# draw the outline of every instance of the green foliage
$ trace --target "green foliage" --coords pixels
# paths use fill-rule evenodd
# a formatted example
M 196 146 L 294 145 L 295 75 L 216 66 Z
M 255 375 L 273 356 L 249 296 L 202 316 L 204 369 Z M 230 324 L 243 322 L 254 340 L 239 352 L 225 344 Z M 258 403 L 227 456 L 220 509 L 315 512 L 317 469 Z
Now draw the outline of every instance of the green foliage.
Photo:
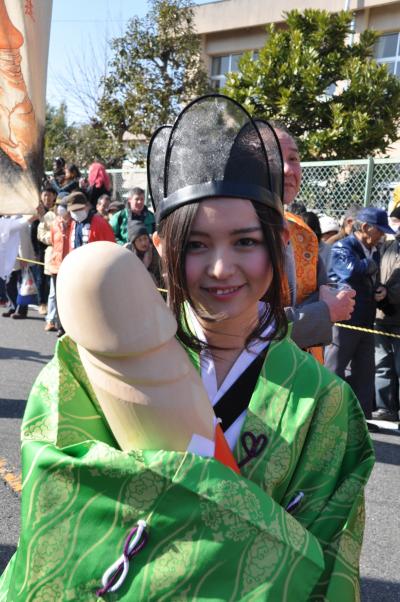
M 351 14 L 346 12 L 334 13 L 309 9 L 301 13 L 296 9 L 286 14 L 286 29 L 267 28 L 268 36 L 266 43 L 255 61 L 248 52 L 239 62 L 239 72 L 228 75 L 225 92 L 243 104 L 255 116 L 282 121 L 298 139 L 301 155 L 304 160 L 343 159 L 363 158 L 378 153 L 384 153 L 389 145 L 398 138 L 397 129 L 400 123 L 400 81 L 388 72 L 386 66 L 377 64 L 373 59 L 373 48 L 379 33 L 368 30 L 362 33 L 352 46 L 348 42 L 348 37 L 351 33 Z
M 68 146 L 71 135 L 72 128 L 67 123 L 67 106 L 63 103 L 58 107 L 54 107 L 48 104 L 46 107 L 45 130 L 44 151 L 44 156 L 45 170 L 51 170 L 53 159 L 58 156 L 64 156 L 66 146 Z
M 89 124 L 68 124 L 65 104 L 61 104 L 58 108 L 48 105 L 46 112 L 45 145 L 45 171 L 51 171 L 54 157 L 63 156 L 67 163 L 74 163 L 83 169 L 98 159 L 110 168 L 119 168 L 127 150 L 120 141 L 116 140 L 97 122 L 93 121 Z
M 193 29 L 193 9 L 189 0 L 150 0 L 150 12 L 142 19 L 135 17 L 130 20 L 125 35 L 112 41 L 113 58 L 109 66 L 109 75 L 103 79 L 104 94 L 99 104 L 99 118 L 108 131 L 112 133 L 115 139 L 121 140 L 124 132 L 128 131 L 135 136 L 143 135 L 149 138 L 157 126 L 170 121 L 179 111 L 180 106 L 207 89 L 207 77 L 201 62 L 200 43 Z

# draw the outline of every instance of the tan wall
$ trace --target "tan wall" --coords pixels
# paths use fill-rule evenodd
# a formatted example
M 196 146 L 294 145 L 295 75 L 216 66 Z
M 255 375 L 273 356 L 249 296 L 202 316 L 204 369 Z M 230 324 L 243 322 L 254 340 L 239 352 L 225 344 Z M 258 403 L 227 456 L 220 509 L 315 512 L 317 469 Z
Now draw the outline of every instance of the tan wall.
M 396 31 L 400 31 L 400 2 L 393 4 L 395 5 L 370 9 L 367 27 L 379 31 L 385 32 Z
M 262 48 L 266 40 L 266 36 L 265 27 L 262 28 L 244 29 L 237 30 L 233 32 L 222 32 L 219 34 L 210 34 L 205 37 L 205 45 L 204 49 L 207 55 L 221 55 L 234 52 L 240 52 Z
M 274 2 L 270 0 L 224 0 L 201 5 L 195 7 L 196 23 L 196 28 L 199 34 L 225 31 L 265 25 L 267 23 L 275 23 L 283 21 L 283 13 L 295 9 L 302 11 L 307 8 L 322 9 L 327 9 L 333 12 L 344 10 L 345 0 L 283 0 L 279 2 Z M 363 10 L 374 7 L 388 6 L 387 10 L 391 11 L 393 8 L 388 5 L 399 5 L 399 0 L 350 0 L 350 10 Z

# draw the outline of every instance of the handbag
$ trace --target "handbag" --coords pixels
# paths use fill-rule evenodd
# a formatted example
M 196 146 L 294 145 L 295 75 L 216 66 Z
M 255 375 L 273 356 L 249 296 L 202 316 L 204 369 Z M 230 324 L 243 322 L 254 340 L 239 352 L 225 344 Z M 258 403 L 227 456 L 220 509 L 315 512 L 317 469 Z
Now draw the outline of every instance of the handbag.
M 22 270 L 22 278 L 17 298 L 17 305 L 26 306 L 30 304 L 37 304 L 37 287 L 34 280 L 32 273 L 29 267 L 23 267 Z

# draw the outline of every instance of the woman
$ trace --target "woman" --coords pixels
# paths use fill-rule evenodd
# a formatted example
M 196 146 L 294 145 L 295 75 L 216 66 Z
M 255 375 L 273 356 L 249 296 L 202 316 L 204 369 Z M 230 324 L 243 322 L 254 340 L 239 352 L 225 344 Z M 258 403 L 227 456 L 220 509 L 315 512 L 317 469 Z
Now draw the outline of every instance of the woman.
M 158 227 L 154 242 L 162 258 L 170 305 L 178 322 L 178 334 L 201 373 L 204 384 L 217 415 L 227 412 L 225 435 L 240 465 L 246 457 L 246 432 L 267 439 L 268 446 L 253 466 L 251 461 L 241 468 L 242 474 L 256 483 L 284 508 L 290 506 L 290 498 L 300 491 L 305 496 L 295 515 L 299 523 L 320 542 L 324 555 L 325 565 L 323 574 L 313 590 L 314 599 L 358 599 L 358 570 L 363 502 L 361 488 L 347 503 L 346 518 L 334 514 L 341 504 L 343 489 L 353 488 L 361 472 L 367 477 L 372 465 L 373 454 L 359 404 L 347 387 L 287 339 L 281 287 L 284 251 L 287 236 L 282 215 L 282 164 L 271 133 L 258 122 L 268 159 L 270 175 L 268 191 L 260 194 L 263 183 L 256 157 L 257 137 L 242 127 L 230 149 L 227 140 L 225 147 L 221 104 L 232 121 L 235 108 L 229 100 L 211 98 L 196 102 L 183 112 L 170 132 L 165 127 L 153 141 L 149 159 L 150 188 L 157 207 Z M 243 409 L 238 402 L 242 394 L 240 381 L 255 354 L 266 356 L 252 391 L 248 408 Z M 221 403 L 230 388 L 230 404 L 240 406 L 235 414 Z M 218 171 L 218 150 L 228 158 Z M 226 127 L 226 139 L 233 137 L 231 121 Z M 348 544 L 353 548 L 352 560 L 343 550 Z M 360 445 L 355 455 L 352 442 L 357 439 Z M 212 140 L 218 130 L 217 141 L 213 149 Z M 160 164 L 165 166 L 165 172 L 158 173 Z
M 31 470 L 24 489 L 26 518 L 18 552 L 3 579 L 0 591 L 17 592 L 13 599 L 37 592 L 52 599 L 92 599 L 100 575 L 104 572 L 100 596 L 120 585 L 118 600 L 317 600 L 358 600 L 358 562 L 363 532 L 363 488 L 372 467 L 373 453 L 361 410 L 349 387 L 288 339 L 281 287 L 286 231 L 282 213 L 282 162 L 276 137 L 267 123 L 259 128 L 240 105 L 221 95 L 210 95 L 191 102 L 171 128 L 162 128 L 152 140 L 149 156 L 149 185 L 157 213 L 158 229 L 153 239 L 162 258 L 170 306 L 178 322 L 178 337 L 198 370 L 241 471 L 241 476 L 213 459 L 192 454 L 158 450 L 119 452 L 103 419 L 80 362 L 76 348 L 66 336 L 60 344 L 55 358 L 36 385 L 24 422 L 25 458 Z M 131 548 L 125 532 L 143 518 L 149 528 L 147 538 L 139 538 Z M 124 548 L 124 555 L 118 569 L 112 564 Z M 64 383 L 57 393 L 53 383 Z M 135 555 L 132 569 L 128 560 Z
M 105 194 L 110 196 L 111 186 L 110 178 L 103 164 L 99 162 L 95 162 L 90 165 L 88 173 L 88 179 L 81 182 L 81 187 L 84 191 L 94 209 L 96 209 L 97 202 L 100 197 Z
M 63 181 L 61 186 L 59 186 L 57 191 L 58 193 L 69 194 L 75 190 L 79 189 L 79 181 L 81 177 L 81 173 L 78 167 L 74 164 L 68 164 L 65 168 L 65 173 Z

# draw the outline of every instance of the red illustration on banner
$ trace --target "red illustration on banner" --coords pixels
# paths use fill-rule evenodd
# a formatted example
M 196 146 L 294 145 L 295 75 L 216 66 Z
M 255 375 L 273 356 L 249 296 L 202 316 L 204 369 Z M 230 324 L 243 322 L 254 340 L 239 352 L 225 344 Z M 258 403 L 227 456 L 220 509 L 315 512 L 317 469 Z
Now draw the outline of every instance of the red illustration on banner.
M 35 21 L 33 13 L 33 9 L 34 9 L 32 0 L 25 0 L 25 5 L 24 9 L 25 15 L 27 15 L 32 18 L 33 21 Z

